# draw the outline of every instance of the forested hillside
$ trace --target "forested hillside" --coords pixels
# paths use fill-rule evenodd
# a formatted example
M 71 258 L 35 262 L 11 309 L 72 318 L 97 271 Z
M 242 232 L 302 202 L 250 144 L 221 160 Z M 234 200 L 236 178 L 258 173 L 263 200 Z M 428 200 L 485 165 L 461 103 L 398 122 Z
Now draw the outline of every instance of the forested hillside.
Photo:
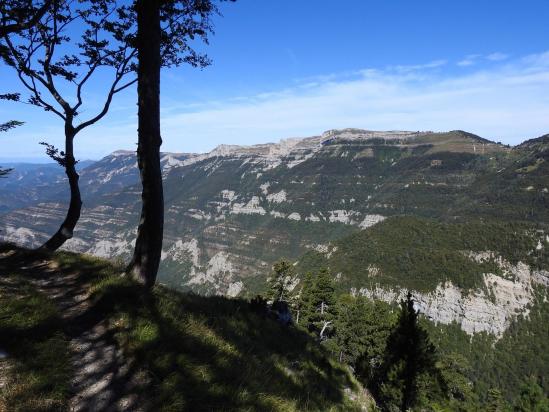
M 222 146 L 205 155 L 164 154 L 161 159 L 165 190 L 166 235 L 163 248 L 160 281 L 173 287 L 205 293 L 238 294 L 247 290 L 258 291 L 274 261 L 282 257 L 297 259 L 309 249 L 324 250 L 330 242 L 373 225 L 389 216 L 409 215 L 434 218 L 444 221 L 463 221 L 502 218 L 539 224 L 549 221 L 546 173 L 548 151 L 544 137 L 513 148 L 509 148 L 461 131 L 445 133 L 408 132 L 372 132 L 354 129 L 330 131 L 313 138 L 285 140 L 280 143 L 246 147 Z M 138 211 L 137 170 L 132 152 L 118 152 L 82 170 L 81 182 L 84 204 L 82 220 L 67 248 L 100 256 L 127 258 L 132 250 Z M 32 247 L 41 243 L 56 225 L 63 208 L 60 195 L 54 204 L 51 197 L 45 197 L 22 209 L 16 209 L 0 215 L 0 237 Z M 40 193 L 65 193 L 63 183 L 49 182 Z M 13 192 L 8 189 L 2 201 L 6 210 Z M 28 216 L 34 216 L 33 225 L 29 224 Z M 0 183 L 7 186 L 9 178 Z

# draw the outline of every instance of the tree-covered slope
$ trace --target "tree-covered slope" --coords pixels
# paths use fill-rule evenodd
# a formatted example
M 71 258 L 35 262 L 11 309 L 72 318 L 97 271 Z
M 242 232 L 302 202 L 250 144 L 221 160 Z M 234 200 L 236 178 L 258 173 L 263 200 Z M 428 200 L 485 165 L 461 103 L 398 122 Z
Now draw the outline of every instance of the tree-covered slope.
M 159 281 L 172 287 L 200 292 L 232 295 L 258 291 L 274 262 L 281 257 L 296 259 L 309 250 L 324 250 L 330 242 L 375 224 L 387 217 L 405 215 L 433 218 L 441 221 L 498 219 L 538 222 L 549 221 L 546 186 L 546 152 L 538 141 L 510 148 L 462 131 L 441 133 L 423 132 L 375 132 L 355 129 L 332 130 L 312 138 L 283 140 L 279 143 L 250 146 L 221 146 L 206 155 L 164 154 L 162 158 L 165 193 L 165 236 Z M 66 246 L 70 250 L 111 258 L 127 259 L 131 253 L 139 214 L 139 190 L 134 155 L 129 152 L 117 152 L 82 171 L 82 189 L 85 209 L 74 237 Z M 61 198 L 54 202 L 48 197 L 29 206 L 0 216 L 0 234 L 4 239 L 30 246 L 39 245 L 59 223 L 65 208 Z
M 465 290 L 483 287 L 483 274 L 490 272 L 504 277 L 504 273 L 495 262 L 499 256 L 513 264 L 523 262 L 535 269 L 549 270 L 549 241 L 547 237 L 547 226 L 537 226 L 532 224 L 475 220 L 464 223 L 445 223 L 430 219 L 407 216 L 390 218 L 372 227 L 333 242 L 324 252 L 310 251 L 299 260 L 298 269 L 303 273 L 325 267 L 338 274 L 339 284 L 342 289 L 366 287 L 372 285 L 393 288 L 404 288 L 424 292 L 434 291 L 438 285 L 448 281 Z M 471 253 L 488 252 L 493 252 L 493 257 L 479 261 L 472 258 Z
M 424 323 L 438 349 L 444 354 L 460 353 L 468 362 L 468 373 L 481 400 L 487 401 L 490 389 L 497 388 L 504 399 L 511 401 L 520 396 L 524 382 L 530 378 L 542 385 L 545 398 L 549 397 L 549 382 L 546 378 L 549 374 L 549 342 L 547 338 L 549 334 L 549 305 L 546 291 L 539 290 L 527 315 L 522 315 L 513 320 L 508 329 L 500 338 L 496 338 L 492 335 L 484 333 L 472 336 L 468 335 L 456 324 L 448 325 L 436 325 L 428 321 Z

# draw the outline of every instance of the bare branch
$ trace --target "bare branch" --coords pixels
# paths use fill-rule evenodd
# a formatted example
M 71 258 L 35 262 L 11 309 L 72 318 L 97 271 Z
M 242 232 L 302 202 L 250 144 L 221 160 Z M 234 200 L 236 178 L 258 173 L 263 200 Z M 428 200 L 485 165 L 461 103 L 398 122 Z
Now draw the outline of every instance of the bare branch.
M 100 63 L 98 61 L 97 63 L 93 65 L 84 77 L 77 85 L 77 104 L 72 108 L 74 113 L 75 112 L 76 112 L 78 108 L 82 105 L 82 97 L 81 95 L 83 86 L 92 75 Z
M 134 79 L 122 86 L 114 90 L 114 94 L 118 93 L 119 92 L 136 83 L 138 79 L 136 78 Z
M 103 107 L 100 113 L 94 117 L 82 123 L 75 128 L 75 134 L 80 132 L 83 129 L 95 123 L 105 116 L 109 110 L 112 99 L 115 94 L 125 89 L 133 84 L 137 82 L 137 78 L 134 79 L 120 87 L 117 88 L 117 86 L 123 77 L 128 74 L 127 67 L 137 52 L 136 50 L 132 50 L 132 52 L 126 58 L 122 64 L 118 69 L 115 79 L 108 93 L 107 98 Z
M 16 60 L 17 64 L 15 68 L 18 76 L 23 85 L 33 94 L 33 99 L 42 105 L 47 111 L 51 111 L 60 117 L 65 121 L 66 117 L 43 99 L 37 87 L 35 80 L 37 80 L 42 84 L 47 85 L 47 82 L 40 76 L 34 70 L 30 69 L 30 59 L 35 48 L 29 47 L 29 53 L 24 61 L 19 52 L 15 47 L 8 36 L 4 36 L 4 39 L 11 53 L 12 57 Z M 30 79 L 32 84 L 29 83 L 24 77 L 24 75 Z

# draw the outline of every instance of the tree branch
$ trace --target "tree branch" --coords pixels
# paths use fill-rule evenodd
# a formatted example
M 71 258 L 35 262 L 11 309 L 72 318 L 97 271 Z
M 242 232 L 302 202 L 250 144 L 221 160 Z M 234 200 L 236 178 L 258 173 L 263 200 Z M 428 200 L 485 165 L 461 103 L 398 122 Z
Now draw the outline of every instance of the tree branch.
M 38 23 L 45 14 L 47 10 L 52 4 L 54 0 L 46 0 L 42 6 L 37 11 L 28 21 L 0 26 L 0 37 L 3 37 L 9 34 L 19 32 L 25 30 L 34 26 Z

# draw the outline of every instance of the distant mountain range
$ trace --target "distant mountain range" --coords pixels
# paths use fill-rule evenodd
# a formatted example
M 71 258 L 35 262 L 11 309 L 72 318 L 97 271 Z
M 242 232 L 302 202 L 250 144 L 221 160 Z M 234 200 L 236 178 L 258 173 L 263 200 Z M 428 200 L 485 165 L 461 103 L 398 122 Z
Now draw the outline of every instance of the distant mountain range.
M 548 284 L 549 212 L 549 134 L 511 148 L 463 131 L 440 133 L 348 129 L 328 131 L 319 136 L 251 146 L 222 145 L 207 154 L 162 154 L 166 216 L 165 237 L 159 281 L 176 288 L 208 294 L 238 295 L 255 293 L 263 287 L 273 262 L 283 257 L 296 261 L 301 273 L 327 265 L 339 279 L 341 289 L 394 301 L 407 289 L 421 293 L 424 311 L 441 323 L 460 322 L 467 333 L 486 331 L 499 336 L 508 326 L 516 312 L 523 312 L 534 297 L 530 289 Z M 119 151 L 82 168 L 80 180 L 84 204 L 83 214 L 73 239 L 66 244 L 66 249 L 105 257 L 126 259 L 131 255 L 140 207 L 140 189 L 134 152 Z M 8 179 L 0 179 L 0 238 L 34 248 L 54 232 L 65 213 L 68 192 L 61 168 L 52 165 L 18 166 Z M 508 252 L 508 242 L 518 236 L 523 240 L 515 253 Z M 476 305 L 478 317 L 463 308 Z M 445 305 L 452 310 L 436 310 Z

